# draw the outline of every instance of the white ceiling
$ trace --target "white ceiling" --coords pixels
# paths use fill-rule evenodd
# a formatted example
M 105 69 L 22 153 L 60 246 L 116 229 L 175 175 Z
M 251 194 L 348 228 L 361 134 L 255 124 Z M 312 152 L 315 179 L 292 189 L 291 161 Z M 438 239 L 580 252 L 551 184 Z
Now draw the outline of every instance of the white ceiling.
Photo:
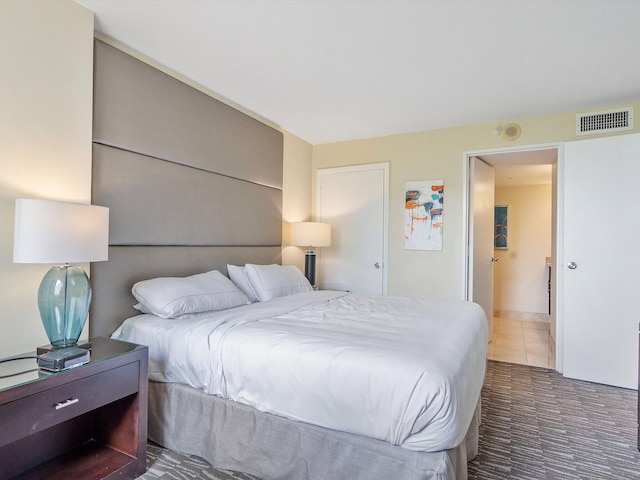
M 427 130 L 571 111 L 585 111 L 640 101 L 640 43 L 637 38 L 640 1 L 628 0 L 565 1 L 449 0 L 189 0 L 75 0 L 96 13 L 95 30 L 140 53 L 313 144 Z
M 479 157 L 484 162 L 494 167 L 496 187 L 530 185 L 552 184 L 552 164 L 556 163 L 558 156 L 558 152 L 556 148 L 550 148 L 548 149 L 538 149 L 501 153 L 497 154 L 483 155 Z
M 552 183 L 552 165 L 548 164 L 532 164 L 528 165 L 506 165 L 495 168 L 495 187 L 501 187 L 531 185 L 547 185 Z

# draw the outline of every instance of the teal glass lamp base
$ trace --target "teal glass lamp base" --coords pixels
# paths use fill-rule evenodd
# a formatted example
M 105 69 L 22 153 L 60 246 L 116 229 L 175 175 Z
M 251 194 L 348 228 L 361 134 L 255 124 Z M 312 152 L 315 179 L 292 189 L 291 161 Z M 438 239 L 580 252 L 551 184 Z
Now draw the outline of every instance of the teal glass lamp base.
M 38 305 L 45 330 L 51 344 L 55 347 L 63 347 L 76 345 L 86 322 L 92 295 L 89 279 L 83 269 L 78 266 L 71 265 L 53 266 L 43 278 L 38 291 Z

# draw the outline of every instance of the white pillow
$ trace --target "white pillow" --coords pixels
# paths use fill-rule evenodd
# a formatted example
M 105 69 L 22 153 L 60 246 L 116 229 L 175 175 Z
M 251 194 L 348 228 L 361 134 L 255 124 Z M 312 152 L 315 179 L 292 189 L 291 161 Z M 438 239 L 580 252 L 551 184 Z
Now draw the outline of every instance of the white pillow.
M 161 277 L 138 282 L 132 287 L 132 292 L 139 304 L 135 306 L 140 311 L 153 314 L 162 318 L 174 318 L 189 314 L 227 309 L 249 303 L 247 296 L 234 285 L 228 278 L 218 271 L 209 272 L 186 277 Z
M 313 288 L 307 279 L 298 268 L 294 266 L 268 265 L 263 265 L 245 264 L 245 273 L 248 280 L 260 301 L 265 301 L 280 297 L 303 292 L 312 291 Z
M 255 291 L 248 280 L 246 276 L 246 270 L 244 266 L 239 266 L 227 264 L 227 268 L 228 272 L 230 278 L 237 287 L 247 295 L 248 299 L 252 302 L 260 301 Z

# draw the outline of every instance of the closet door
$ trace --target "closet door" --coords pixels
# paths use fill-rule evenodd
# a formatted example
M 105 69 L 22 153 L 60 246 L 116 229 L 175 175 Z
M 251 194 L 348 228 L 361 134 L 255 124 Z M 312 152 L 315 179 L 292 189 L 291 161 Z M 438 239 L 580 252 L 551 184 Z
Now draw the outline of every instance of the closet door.
M 638 251 L 640 235 L 640 189 L 637 182 L 640 177 L 640 135 L 636 134 L 573 142 L 565 144 L 563 196 L 563 257 L 559 267 L 563 269 L 563 374 L 568 377 L 629 388 L 637 388 L 638 370 L 638 346 L 636 334 L 640 316 L 637 305 L 640 294 L 640 255 Z
M 347 290 L 355 293 L 378 294 L 386 294 L 387 286 L 387 223 L 388 201 L 388 163 L 317 170 L 316 220 L 332 224 L 332 246 L 319 249 L 318 266 L 318 286 L 325 289 Z

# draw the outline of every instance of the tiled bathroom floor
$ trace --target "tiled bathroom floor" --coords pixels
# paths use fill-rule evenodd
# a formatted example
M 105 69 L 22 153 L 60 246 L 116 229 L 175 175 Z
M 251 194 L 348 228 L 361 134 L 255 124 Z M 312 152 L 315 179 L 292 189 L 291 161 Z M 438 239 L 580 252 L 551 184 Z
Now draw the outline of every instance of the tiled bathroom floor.
M 550 344 L 549 331 L 550 324 L 541 322 L 517 320 L 508 318 L 493 318 L 493 339 L 489 344 L 487 359 L 540 367 L 555 368 L 554 350 Z

